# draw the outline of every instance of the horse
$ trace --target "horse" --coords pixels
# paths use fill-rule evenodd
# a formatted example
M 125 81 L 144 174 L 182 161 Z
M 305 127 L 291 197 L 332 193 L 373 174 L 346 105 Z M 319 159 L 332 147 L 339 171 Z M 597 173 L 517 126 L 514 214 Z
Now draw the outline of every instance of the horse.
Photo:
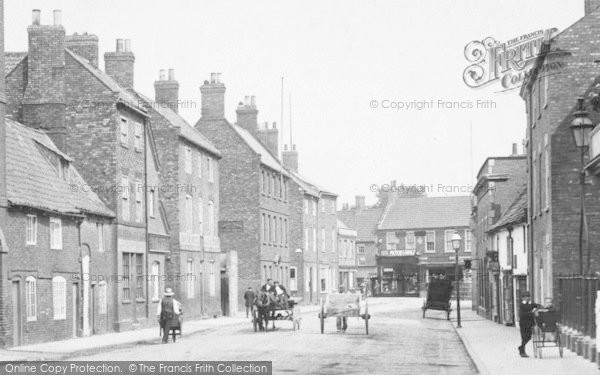
M 260 290 L 259 289 L 254 300 L 254 305 L 256 309 L 259 327 L 260 331 L 265 330 L 268 328 L 269 317 L 272 317 L 273 312 L 277 307 L 277 301 L 273 294 Z M 273 319 L 273 329 L 275 329 L 275 324 Z

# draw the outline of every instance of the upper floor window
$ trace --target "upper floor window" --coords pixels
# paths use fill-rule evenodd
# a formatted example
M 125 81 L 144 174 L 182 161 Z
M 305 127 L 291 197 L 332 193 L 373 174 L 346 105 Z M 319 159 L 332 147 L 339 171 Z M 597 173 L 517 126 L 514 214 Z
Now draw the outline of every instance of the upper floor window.
M 61 219 L 57 218 L 50 218 L 50 245 L 51 249 L 62 249 L 63 244 L 62 243 L 62 234 Z
M 312 202 L 312 215 L 315 216 L 317 215 L 317 202 L 314 200 L 310 201 Z
M 435 252 L 435 231 L 427 231 L 426 234 L 426 251 L 429 252 Z
M 208 233 L 206 233 L 210 236 L 212 236 L 216 235 L 215 226 L 215 215 L 214 204 L 211 200 L 208 203 Z
M 199 234 L 202 235 L 204 234 L 203 221 L 204 212 L 203 207 L 203 200 L 201 196 L 198 201 L 198 218 Z
M 127 146 L 128 142 L 128 133 L 129 127 L 127 119 L 123 118 L 121 118 L 120 127 L 120 141 L 123 146 Z
M 326 236 L 325 228 L 321 228 L 321 241 L 320 247 L 321 245 L 321 251 L 325 252 L 326 250 L 325 248 L 326 242 L 325 234 Z
M 214 182 L 214 166 L 213 159 L 209 157 L 207 158 L 208 176 L 208 181 L 210 182 Z
M 386 232 L 386 248 L 389 250 L 395 250 L 400 242 L 395 232 Z
M 185 171 L 188 175 L 192 173 L 192 151 L 190 147 L 185 147 L 184 150 L 184 164 Z
M 26 244 L 29 245 L 36 245 L 37 241 L 37 216 L 35 215 L 27 215 L 26 237 Z
M 185 200 L 185 228 L 187 233 L 192 233 L 193 231 L 193 213 L 192 202 L 192 198 L 190 195 L 186 195 Z
M 141 152 L 143 147 L 142 136 L 142 124 L 138 123 L 134 123 L 134 133 L 135 139 L 134 137 L 135 146 L 135 150 Z
M 410 231 L 408 232 L 406 232 L 406 249 L 410 250 L 414 250 L 416 247 L 415 240 L 415 236 L 414 232 Z
M 336 230 L 334 227 L 331 232 L 331 244 L 332 252 L 335 252 L 336 238 Z
M 268 187 L 268 183 L 267 176 L 264 170 L 260 173 L 262 173 L 262 192 L 263 194 L 267 194 Z
M 154 189 L 150 189 L 148 193 L 148 213 L 150 217 L 155 217 L 155 199 L 156 199 L 155 195 L 156 193 Z
M 305 228 L 304 231 L 304 247 L 305 251 L 308 251 L 309 249 L 309 228 Z
M 121 187 L 122 209 L 122 219 L 127 222 L 130 218 L 129 196 L 130 190 L 129 184 L 129 180 L 127 176 L 122 176 L 121 179 Z
M 203 174 L 202 167 L 202 161 L 203 155 L 200 151 L 198 154 L 197 161 L 198 159 L 197 168 L 197 173 L 199 178 L 202 178 Z
M 465 230 L 464 249 L 465 252 L 471 252 L 472 250 L 472 231 L 470 230 Z
M 142 197 L 142 193 L 143 187 L 141 183 L 141 181 L 137 180 L 135 186 L 136 186 L 135 195 L 135 204 L 136 212 L 135 210 L 136 220 L 138 222 L 143 222 L 143 212 Z
M 98 251 L 101 252 L 105 251 L 104 231 L 104 224 L 100 223 L 97 223 L 96 228 L 97 226 L 97 233 L 98 247 Z
M 321 199 L 320 202 L 320 209 L 321 213 L 324 213 L 325 211 L 325 205 L 326 201 L 323 199 Z
M 445 230 L 445 252 L 454 252 L 451 239 L 455 232 L 454 230 Z
M 151 269 L 150 290 L 152 301 L 159 301 L 160 297 L 160 264 L 157 260 L 152 263 Z
M 188 260 L 187 263 L 186 284 L 187 298 L 194 298 L 195 292 L 195 285 L 194 280 L 195 276 L 195 272 L 193 260 Z
M 358 248 L 357 253 L 360 254 L 365 254 L 365 245 L 358 245 Z

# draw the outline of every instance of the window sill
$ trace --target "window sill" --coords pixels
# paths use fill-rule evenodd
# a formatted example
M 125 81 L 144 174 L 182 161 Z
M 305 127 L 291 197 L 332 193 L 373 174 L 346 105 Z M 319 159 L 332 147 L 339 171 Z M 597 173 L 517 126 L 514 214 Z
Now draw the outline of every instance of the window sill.
M 64 317 L 54 317 L 53 320 L 55 321 L 62 320 L 66 320 L 66 316 Z
M 28 322 L 35 322 L 37 321 L 37 317 L 33 318 L 29 318 L 29 317 L 25 320 Z
M 146 299 L 144 298 L 136 298 L 136 303 L 145 303 L 146 301 Z
M 61 247 L 52 247 L 49 249 L 54 250 L 63 250 L 63 248 Z
M 38 244 L 36 243 L 26 243 L 26 246 L 35 246 Z
M 131 300 L 127 299 L 126 300 L 122 300 L 122 304 L 131 304 L 132 302 Z

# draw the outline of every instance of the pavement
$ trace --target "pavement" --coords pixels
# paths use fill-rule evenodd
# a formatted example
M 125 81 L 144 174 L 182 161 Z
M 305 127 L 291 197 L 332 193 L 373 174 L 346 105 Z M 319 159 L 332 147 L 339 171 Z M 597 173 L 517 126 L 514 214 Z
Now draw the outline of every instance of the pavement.
M 530 375 L 541 374 L 576 374 L 580 375 L 591 374 L 598 374 L 598 367 L 593 363 L 564 348 L 564 357 L 560 358 L 557 348 L 543 348 L 543 359 L 534 358 L 533 347 L 531 341 L 525 349 L 530 358 L 523 358 L 519 356 L 517 348 L 520 344 L 520 334 L 518 326 L 510 327 L 493 322 L 478 315 L 471 308 L 470 301 L 461 301 L 461 328 L 457 328 L 456 315 L 452 313 L 452 320 L 457 333 L 475 364 L 480 374 L 513 374 L 522 373 Z
M 158 325 L 153 327 L 121 332 L 109 333 L 58 341 L 27 345 L 0 350 L 0 361 L 24 361 L 47 360 L 63 360 L 76 356 L 80 356 L 101 351 L 106 351 L 136 345 L 140 345 L 160 341 Z M 245 324 L 250 326 L 250 321 L 242 311 L 233 317 L 223 317 L 190 321 L 184 321 L 183 328 L 183 335 L 189 335 L 214 330 L 218 328 Z M 298 306 L 300 313 L 317 312 L 321 307 L 317 305 Z

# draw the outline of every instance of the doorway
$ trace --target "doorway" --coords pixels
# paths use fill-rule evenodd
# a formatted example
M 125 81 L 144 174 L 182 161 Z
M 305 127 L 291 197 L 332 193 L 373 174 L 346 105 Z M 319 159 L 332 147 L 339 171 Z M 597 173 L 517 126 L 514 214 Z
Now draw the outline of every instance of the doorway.
M 229 316 L 230 312 L 229 311 L 229 280 L 228 275 L 225 271 L 221 271 L 221 308 L 223 316 Z
M 78 336 L 79 307 L 78 288 L 78 283 L 72 283 L 72 294 L 71 292 L 72 299 L 72 304 L 71 302 L 72 310 L 72 337 L 74 338 Z
M 22 343 L 22 323 L 23 319 L 22 315 L 21 294 L 20 281 L 12 281 L 12 295 L 13 317 L 12 321 L 13 329 L 13 346 L 20 346 Z
M 90 276 L 89 278 L 90 258 L 87 254 L 82 257 L 82 271 L 83 283 L 82 290 L 83 294 L 82 303 L 82 336 L 90 336 Z

